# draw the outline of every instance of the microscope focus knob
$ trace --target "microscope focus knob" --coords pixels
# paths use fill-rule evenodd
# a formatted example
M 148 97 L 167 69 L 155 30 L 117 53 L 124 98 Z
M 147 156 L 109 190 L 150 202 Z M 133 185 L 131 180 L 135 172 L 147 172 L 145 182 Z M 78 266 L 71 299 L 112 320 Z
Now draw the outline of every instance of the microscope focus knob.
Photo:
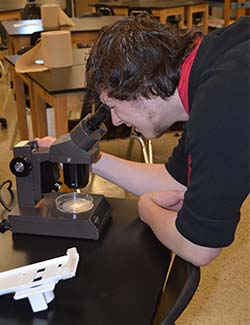
M 13 158 L 10 163 L 10 169 L 13 174 L 18 177 L 23 177 L 27 176 L 30 172 L 32 168 L 32 165 L 30 159 L 26 157 L 15 157 L 17 158 Z

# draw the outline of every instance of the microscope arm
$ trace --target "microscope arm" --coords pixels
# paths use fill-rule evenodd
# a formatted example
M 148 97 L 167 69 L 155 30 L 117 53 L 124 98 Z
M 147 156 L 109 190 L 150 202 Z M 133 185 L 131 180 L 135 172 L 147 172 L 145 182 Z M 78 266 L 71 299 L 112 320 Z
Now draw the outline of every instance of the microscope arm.
M 94 115 L 88 114 L 84 119 L 80 121 L 74 129 L 69 133 L 58 138 L 49 149 L 50 161 L 57 162 L 77 164 L 90 164 L 98 156 L 99 152 L 99 142 L 107 131 L 106 127 L 103 123 L 110 115 L 110 108 L 106 105 L 102 104 Z
M 82 149 L 75 144 L 71 137 L 69 133 L 68 134 L 60 136 L 52 145 L 49 150 L 49 160 L 52 162 L 56 162 L 72 164 L 91 164 L 94 159 L 98 156 L 99 152 L 99 143 L 94 144 L 88 151 Z

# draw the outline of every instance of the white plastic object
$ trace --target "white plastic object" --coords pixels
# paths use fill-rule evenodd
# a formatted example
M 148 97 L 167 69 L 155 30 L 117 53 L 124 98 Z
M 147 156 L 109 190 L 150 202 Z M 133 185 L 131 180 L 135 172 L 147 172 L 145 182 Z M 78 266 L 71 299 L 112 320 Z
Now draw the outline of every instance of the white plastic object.
M 10 270 L 0 273 L 0 296 L 9 293 L 15 293 L 14 298 L 16 300 L 28 298 L 32 308 L 33 312 L 45 310 L 48 308 L 48 304 L 54 299 L 54 291 L 55 285 L 61 280 L 65 280 L 75 276 L 79 259 L 79 255 L 75 247 L 74 247 L 67 250 L 67 255 L 51 259 Z

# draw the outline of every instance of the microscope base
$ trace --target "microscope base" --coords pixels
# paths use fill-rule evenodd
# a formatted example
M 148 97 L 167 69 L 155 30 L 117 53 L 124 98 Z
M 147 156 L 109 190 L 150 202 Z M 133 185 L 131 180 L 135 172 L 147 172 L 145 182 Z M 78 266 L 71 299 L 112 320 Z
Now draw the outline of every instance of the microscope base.
M 21 207 L 17 206 L 10 212 L 9 217 L 11 228 L 13 233 L 17 233 L 32 234 L 53 236 L 66 237 L 92 239 L 97 241 L 100 237 L 111 218 L 111 206 L 107 200 L 103 195 L 92 195 L 94 200 L 94 207 L 90 210 L 82 213 L 72 214 L 60 212 L 55 205 L 55 198 L 63 193 L 50 193 L 44 195 L 44 198 L 38 203 L 36 207 Z

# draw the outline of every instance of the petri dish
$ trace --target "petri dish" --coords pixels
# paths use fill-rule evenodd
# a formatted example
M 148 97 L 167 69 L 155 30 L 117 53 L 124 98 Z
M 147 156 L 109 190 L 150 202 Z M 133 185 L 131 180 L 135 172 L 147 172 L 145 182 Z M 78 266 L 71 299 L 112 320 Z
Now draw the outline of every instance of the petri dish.
M 85 212 L 91 210 L 93 207 L 93 198 L 91 195 L 82 193 L 74 192 L 69 192 L 71 193 L 66 193 L 61 195 L 57 197 L 55 201 L 56 207 L 60 212 L 75 214 Z

